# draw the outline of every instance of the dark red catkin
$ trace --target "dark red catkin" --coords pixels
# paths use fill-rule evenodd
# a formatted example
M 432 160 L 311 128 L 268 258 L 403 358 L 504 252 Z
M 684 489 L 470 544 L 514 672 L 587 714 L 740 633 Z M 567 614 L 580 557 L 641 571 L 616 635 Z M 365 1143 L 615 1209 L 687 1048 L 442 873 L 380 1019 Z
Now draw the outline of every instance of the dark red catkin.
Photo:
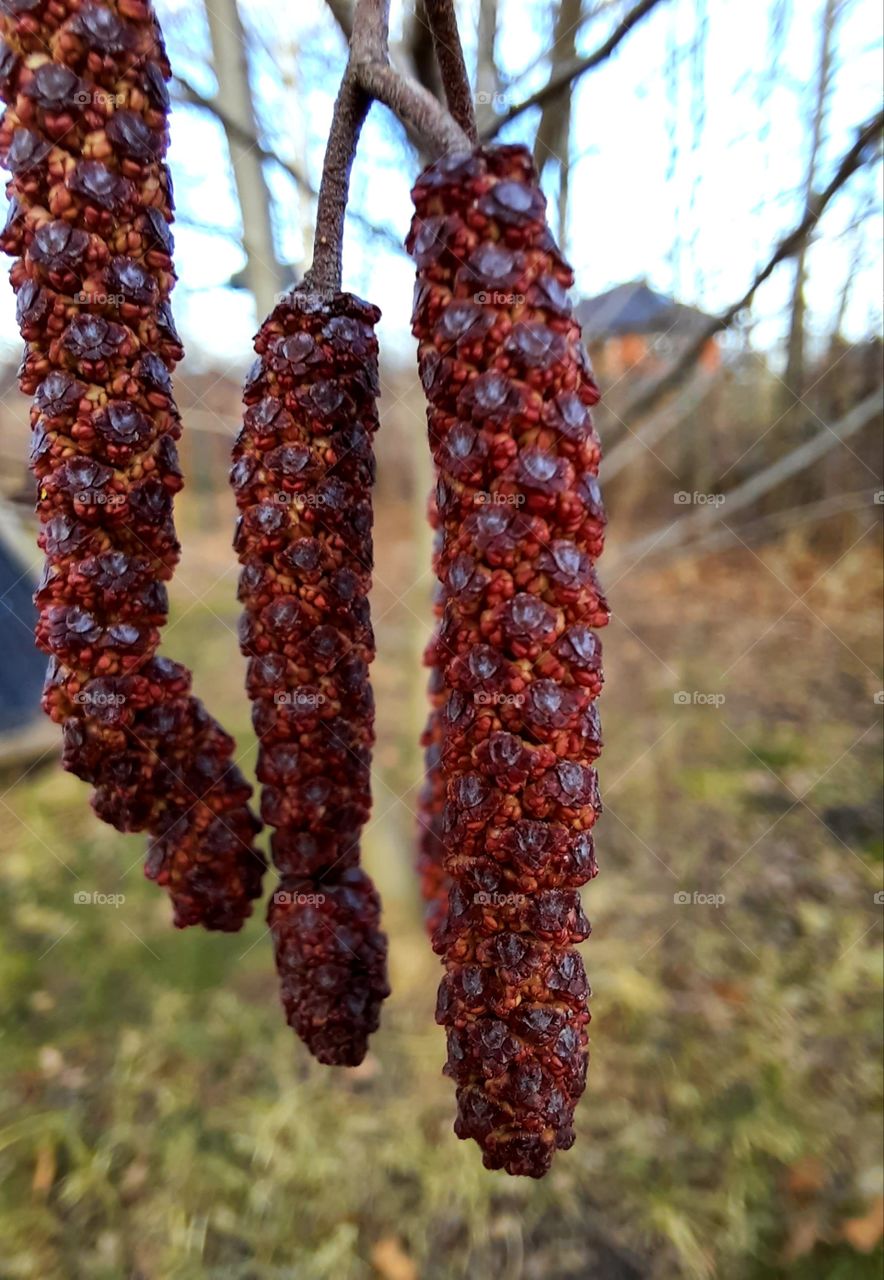
M 0 7 L 0 90 L 7 105 L 0 127 L 0 159 L 11 172 L 9 213 L 0 244 L 15 260 L 11 270 L 25 352 L 19 373 L 22 391 L 33 396 L 31 458 L 46 566 L 37 591 L 37 643 L 51 656 L 43 707 L 64 729 L 64 766 L 94 786 L 93 805 L 99 816 L 122 831 L 147 830 L 152 838 L 145 872 L 170 891 L 176 924 L 236 931 L 250 912 L 266 864 L 252 843 L 259 825 L 246 805 L 252 791 L 232 761 L 234 743 L 190 692 L 190 674 L 156 652 L 167 611 L 166 587 L 180 553 L 172 518 L 173 496 L 182 485 L 175 444 L 181 430 L 169 374 L 182 353 L 168 301 L 173 284 L 171 183 L 163 158 L 168 144 L 168 63 L 153 8 L 136 0 L 116 5 L 55 0 L 9 0 Z
M 380 929 L 380 901 L 371 880 L 359 867 L 360 835 L 371 809 L 370 765 L 375 711 L 368 672 L 375 648 L 368 603 L 373 558 L 371 488 L 374 478 L 373 436 L 377 428 L 378 349 L 374 331 L 380 312 L 346 292 L 327 299 L 296 291 L 282 300 L 264 323 L 254 344 L 258 357 L 246 381 L 244 423 L 235 446 L 231 480 L 241 514 L 234 543 L 240 559 L 241 647 L 248 660 L 247 686 L 260 745 L 258 777 L 262 784 L 262 816 L 272 830 L 271 853 L 281 878 L 268 912 L 287 1020 L 321 1063 L 353 1066 L 361 1062 L 387 993 L 385 936 Z
M 448 1072 L 457 1083 L 457 1135 L 478 1141 L 487 1167 L 538 1177 L 547 1172 L 556 1149 L 572 1145 L 574 1107 L 585 1086 L 589 990 L 581 958 L 573 947 L 589 935 L 578 889 L 597 873 L 591 830 L 601 809 L 593 763 L 602 747 L 595 701 L 601 689 L 600 646 L 595 630 L 609 619 L 593 564 L 602 549 L 604 518 L 597 482 L 599 446 L 589 410 L 599 397 L 566 292 L 574 280 L 546 225 L 545 204 L 528 151 L 507 146 L 444 158 L 423 173 L 413 191 L 416 213 L 408 243 L 419 271 L 412 327 L 419 340 L 419 371 L 429 402 L 430 439 L 438 474 L 436 501 L 442 533 L 437 570 L 447 602 L 434 653 L 447 696 L 441 712 L 441 764 L 447 794 L 442 827 L 445 866 L 453 881 L 447 919 L 434 940 L 447 969 L 439 991 L 437 1019 L 448 1031 Z
M 424 750 L 424 780 L 418 799 L 417 874 L 425 908 L 425 927 L 431 939 L 445 919 L 451 882 L 444 865 L 444 848 L 442 829 L 446 784 L 442 770 L 442 710 L 447 696 L 438 651 L 439 633 L 438 626 L 424 652 L 423 663 L 430 671 L 427 692 L 431 710 L 420 742 Z M 431 497 L 429 508 L 430 523 L 436 531 L 433 549 L 434 569 L 441 546 L 441 533 L 434 501 Z M 434 616 L 440 621 L 444 612 L 444 589 L 437 581 L 433 605 Z
M 428 690 L 431 708 L 421 742 L 424 752 L 424 780 L 418 801 L 419 834 L 417 867 L 421 891 L 425 904 L 425 925 L 431 939 L 445 919 L 451 882 L 444 866 L 444 848 L 442 826 L 446 786 L 441 763 L 442 739 L 442 709 L 445 699 L 442 671 L 435 661 L 435 635 L 427 648 L 423 663 L 431 669 Z

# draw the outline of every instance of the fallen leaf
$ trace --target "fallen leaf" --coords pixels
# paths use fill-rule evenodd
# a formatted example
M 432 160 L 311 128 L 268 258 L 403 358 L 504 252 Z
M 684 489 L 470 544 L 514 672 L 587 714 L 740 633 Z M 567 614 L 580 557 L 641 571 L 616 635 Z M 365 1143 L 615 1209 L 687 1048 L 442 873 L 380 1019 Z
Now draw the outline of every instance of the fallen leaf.
M 817 1194 L 825 1184 L 826 1178 L 825 1168 L 821 1160 L 814 1156 L 803 1156 L 788 1168 L 787 1183 L 789 1192 L 798 1199 L 807 1199 Z
M 54 1146 L 44 1144 L 38 1148 L 32 1182 L 32 1191 L 38 1195 L 45 1196 L 50 1190 L 55 1179 L 57 1164 Z
M 389 1236 L 381 1239 L 373 1247 L 371 1257 L 374 1268 L 386 1280 L 419 1280 L 419 1274 L 415 1262 L 405 1251 L 397 1237 Z
M 842 1235 L 856 1251 L 868 1253 L 872 1251 L 884 1235 L 884 1196 L 879 1196 L 872 1202 L 867 1215 L 846 1220 L 842 1225 Z

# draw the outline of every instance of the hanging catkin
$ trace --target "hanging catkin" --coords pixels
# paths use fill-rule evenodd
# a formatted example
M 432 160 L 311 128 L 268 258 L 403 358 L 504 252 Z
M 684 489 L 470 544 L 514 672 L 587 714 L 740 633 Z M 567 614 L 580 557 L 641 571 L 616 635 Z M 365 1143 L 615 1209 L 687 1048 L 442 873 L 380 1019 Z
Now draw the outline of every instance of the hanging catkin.
M 602 744 L 595 702 L 601 687 L 600 645 L 595 631 L 609 619 L 593 565 L 602 548 L 604 517 L 597 484 L 599 446 L 589 410 L 599 395 L 566 292 L 573 278 L 546 225 L 545 203 L 527 150 L 506 146 L 445 158 L 425 171 L 413 190 L 416 213 L 408 243 L 419 270 L 412 327 L 419 341 L 419 373 L 429 401 L 430 440 L 438 474 L 436 502 L 443 541 L 436 562 L 446 606 L 433 652 L 446 698 L 440 711 L 440 756 L 446 795 L 442 824 L 445 869 L 453 880 L 446 921 L 434 939 L 447 969 L 439 991 L 437 1019 L 448 1031 L 448 1071 L 458 1086 L 457 1134 L 479 1142 L 486 1166 L 538 1177 L 547 1172 L 555 1150 L 573 1144 L 573 1109 L 586 1084 L 588 985 L 576 945 L 589 935 L 578 891 L 596 872 L 591 830 L 601 809 L 594 763 Z
M 176 924 L 235 931 L 249 914 L 260 887 L 265 862 L 252 843 L 259 825 L 246 806 L 251 790 L 232 761 L 234 743 L 191 694 L 187 669 L 156 654 L 167 611 L 166 587 L 180 552 L 172 519 L 173 496 L 182 484 L 175 443 L 181 432 L 169 374 L 182 353 L 168 301 L 173 284 L 171 186 L 166 165 L 169 66 L 151 5 L 9 1 L 0 12 L 0 91 L 8 105 L 0 125 L 0 159 L 11 172 L 9 213 L 0 244 L 15 260 L 11 270 L 25 352 L 19 373 L 22 391 L 33 395 L 31 463 L 38 485 L 37 506 L 46 565 L 38 590 L 38 644 L 51 656 L 44 696 L 46 712 L 64 727 L 64 766 L 94 785 L 93 805 L 98 815 L 122 831 L 147 830 L 152 837 L 146 873 L 169 890 Z
M 241 562 L 242 652 L 249 658 L 247 684 L 260 746 L 258 766 L 264 820 L 272 829 L 271 854 L 282 879 L 268 910 L 287 1019 L 320 1062 L 353 1066 L 362 1060 L 386 994 L 386 937 L 379 929 L 380 902 L 370 878 L 359 868 L 360 834 L 371 810 L 370 767 L 375 708 L 368 673 L 375 649 L 368 602 L 373 557 L 371 487 L 375 476 L 372 438 L 378 426 L 377 309 L 349 294 L 335 294 L 330 300 L 297 291 L 282 301 L 265 321 L 254 344 L 259 356 L 246 380 L 244 424 L 235 446 L 231 479 L 241 514 L 234 542 Z

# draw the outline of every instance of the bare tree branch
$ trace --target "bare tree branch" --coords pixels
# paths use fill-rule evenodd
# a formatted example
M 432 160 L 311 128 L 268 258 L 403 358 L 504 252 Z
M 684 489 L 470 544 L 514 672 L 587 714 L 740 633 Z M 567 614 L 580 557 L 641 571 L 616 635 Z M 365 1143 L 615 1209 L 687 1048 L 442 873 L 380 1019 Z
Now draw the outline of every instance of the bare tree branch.
M 426 13 L 432 35 L 434 47 L 447 103 L 451 114 L 463 130 L 472 146 L 478 143 L 475 109 L 456 19 L 453 0 L 424 0 Z
M 243 145 L 250 147 L 261 159 L 272 162 L 285 171 L 305 193 L 314 198 L 318 198 L 318 191 L 304 172 L 295 165 L 261 143 L 255 134 L 235 121 L 220 103 L 205 96 L 180 73 L 176 73 L 173 80 L 183 100 L 212 114 L 222 125 L 228 133 Z M 398 237 L 388 229 L 377 225 L 361 214 L 353 212 L 352 217 L 369 233 L 385 241 L 387 245 L 400 253 L 404 253 L 404 249 Z
M 663 395 L 676 388 L 688 375 L 710 339 L 731 326 L 741 311 L 750 305 L 759 287 L 768 279 L 779 264 L 795 255 L 819 221 L 828 204 L 854 173 L 866 163 L 870 149 L 879 140 L 884 120 L 883 111 L 859 129 L 855 142 L 842 158 L 831 181 L 806 210 L 799 224 L 780 241 L 766 265 L 759 271 L 743 296 L 718 316 L 711 319 L 672 367 L 645 389 L 640 391 L 622 410 L 620 415 L 625 421 L 632 422 L 649 412 Z
M 694 534 L 708 530 L 721 520 L 725 510 L 728 517 L 750 505 L 787 479 L 816 462 L 833 448 L 861 430 L 884 410 L 884 388 L 879 387 L 832 427 L 825 425 L 809 440 L 800 445 L 762 471 L 753 475 L 726 495 L 722 510 L 713 505 L 699 506 L 689 514 L 673 522 L 662 532 L 658 529 L 628 544 L 623 554 L 642 557 L 683 544 Z
M 325 156 L 318 200 L 312 266 L 305 275 L 304 286 L 328 295 L 339 292 L 341 287 L 344 227 L 349 191 L 350 176 L 361 130 L 371 104 L 369 98 L 359 84 L 352 63 L 349 63 L 336 100 Z
M 412 79 L 393 68 L 389 58 L 389 0 L 358 0 L 354 21 L 354 32 L 351 44 L 351 61 L 359 83 L 366 92 L 386 105 L 403 123 L 417 134 L 428 149 L 436 155 L 470 149 L 469 139 L 450 114 L 429 91 Z
M 522 101 L 512 106 L 482 131 L 482 140 L 490 140 L 506 125 L 533 107 L 542 105 L 550 98 L 610 57 L 622 41 L 642 19 L 659 4 L 662 0 L 640 0 L 625 16 L 605 42 L 591 54 L 564 64 L 553 74 L 545 86 Z
M 700 372 L 675 401 L 666 403 L 637 431 L 631 430 L 607 452 L 602 462 L 602 474 L 605 482 L 609 482 L 644 451 L 648 451 L 682 422 L 701 405 L 716 381 L 715 376 Z

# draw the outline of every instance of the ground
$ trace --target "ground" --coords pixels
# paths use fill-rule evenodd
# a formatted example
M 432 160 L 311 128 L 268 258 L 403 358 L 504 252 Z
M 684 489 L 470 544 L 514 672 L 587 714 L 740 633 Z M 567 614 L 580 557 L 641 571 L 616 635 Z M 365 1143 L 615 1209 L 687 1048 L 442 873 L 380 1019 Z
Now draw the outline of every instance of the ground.
M 444 1037 L 432 1020 L 438 965 L 424 937 L 410 866 L 419 765 L 414 741 L 423 699 L 414 664 L 426 624 L 424 586 L 410 589 L 416 549 L 406 502 L 388 501 L 380 515 L 376 685 L 379 715 L 375 812 L 364 854 L 384 893 L 394 989 L 368 1060 L 354 1072 L 318 1067 L 282 1022 L 262 908 L 238 937 L 173 932 L 164 895 L 141 877 L 142 840 L 102 828 L 89 811 L 85 787 L 49 760 L 0 784 L 0 1001 L 4 1010 L 0 1230 L 7 1241 L 0 1276 L 104 1280 L 344 1280 L 487 1277 L 491 1280 L 631 1280 L 638 1277 L 861 1280 L 881 1275 L 881 745 L 880 602 L 870 585 L 881 576 L 871 508 L 834 548 L 800 541 L 634 565 L 612 545 L 607 576 L 616 618 L 605 638 L 603 793 L 607 811 L 597 831 L 601 874 L 585 894 L 595 933 L 584 949 L 595 992 L 590 1087 L 579 1109 L 578 1143 L 540 1184 L 484 1172 L 476 1147 L 452 1136 L 453 1089 L 440 1073 Z M 168 652 L 195 665 L 198 689 L 239 736 L 248 768 L 254 760 L 235 638 L 234 572 L 225 535 L 200 531 L 195 495 L 182 500 L 188 548 L 176 586 Z M 78 902 L 83 893 L 125 900 Z

